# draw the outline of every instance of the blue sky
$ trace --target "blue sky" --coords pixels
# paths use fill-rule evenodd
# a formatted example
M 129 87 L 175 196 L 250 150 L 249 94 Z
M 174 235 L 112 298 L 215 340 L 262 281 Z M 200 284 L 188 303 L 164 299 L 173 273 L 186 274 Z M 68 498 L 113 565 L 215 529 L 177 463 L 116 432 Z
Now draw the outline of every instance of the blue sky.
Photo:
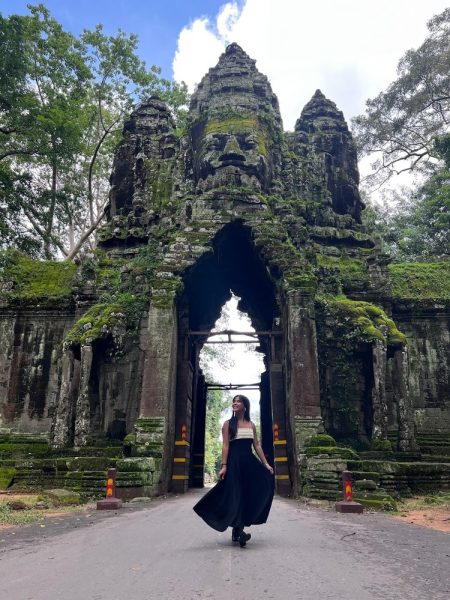
M 191 92 L 208 69 L 214 66 L 228 43 L 237 41 L 256 62 L 258 69 L 268 77 L 278 98 L 285 129 L 292 130 L 301 110 L 318 88 L 342 110 L 347 120 L 363 112 L 366 100 L 375 96 L 395 78 L 398 61 L 407 50 L 419 46 L 427 35 L 426 21 L 449 5 L 447 0 L 264 0 L 48 0 L 43 2 L 64 28 L 78 35 L 85 27 L 91 29 L 98 23 L 102 23 L 107 34 L 114 34 L 119 27 L 127 33 L 136 33 L 139 38 L 138 54 L 149 67 L 154 64 L 163 68 L 163 76 L 186 82 Z M 4 16 L 14 13 L 27 14 L 26 0 L 0 0 L 0 10 Z
M 178 36 L 181 30 L 196 18 L 205 17 L 213 18 L 225 0 L 45 0 L 41 2 L 49 9 L 53 17 L 67 30 L 77 35 L 85 28 L 92 29 L 97 23 L 102 23 L 106 34 L 113 34 L 120 28 L 127 33 L 136 33 L 139 38 L 139 55 L 149 66 L 153 64 L 162 67 L 164 77 L 172 78 L 172 61 L 176 50 Z M 21 0 L 0 0 L 0 10 L 4 17 L 13 14 L 28 14 L 27 4 L 38 4 L 38 1 L 32 2 Z

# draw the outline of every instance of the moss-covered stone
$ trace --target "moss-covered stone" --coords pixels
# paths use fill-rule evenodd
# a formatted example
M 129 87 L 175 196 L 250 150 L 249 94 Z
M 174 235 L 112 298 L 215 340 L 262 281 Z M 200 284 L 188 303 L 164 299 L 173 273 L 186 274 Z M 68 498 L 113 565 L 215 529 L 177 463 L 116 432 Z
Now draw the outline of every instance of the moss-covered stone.
M 81 499 L 80 494 L 72 490 L 60 489 L 45 490 L 45 497 L 49 498 L 51 501 L 60 505 L 75 505 L 80 503 Z
M 450 261 L 446 262 L 427 262 L 393 263 L 388 266 L 389 273 L 392 283 L 392 291 L 394 299 L 405 300 L 432 300 L 450 302 Z
M 388 317 L 383 309 L 371 303 L 363 301 L 357 301 L 346 298 L 325 299 L 324 301 L 330 314 L 339 321 L 340 326 L 352 331 L 356 334 L 355 337 L 365 342 L 371 342 L 380 341 L 386 344 L 397 345 L 402 345 L 406 343 L 406 337 L 403 333 L 399 331 L 393 320 Z
M 377 498 L 368 497 L 365 495 L 359 494 L 353 497 L 353 500 L 361 504 L 368 509 L 383 511 L 395 511 L 397 507 L 395 500 L 391 496 L 387 495 L 380 497 L 382 498 L 377 497 Z
M 376 451 L 378 451 L 386 453 L 393 453 L 392 442 L 386 439 L 373 439 L 370 444 L 370 449 Z
M 0 467 L 0 491 L 6 491 L 8 487 L 10 487 L 14 479 L 16 473 L 16 469 L 13 467 Z
M 357 453 L 353 450 L 349 448 L 343 448 L 335 446 L 325 447 L 327 446 L 319 446 L 315 447 L 312 446 L 305 448 L 305 452 L 308 457 L 312 456 L 325 455 L 334 456 L 339 457 L 345 459 L 354 459 L 358 457 Z
M 7 441 L 5 442 L 0 442 L 0 459 L 9 458 L 16 458 L 39 457 L 51 455 L 51 450 L 48 444 L 43 442 L 27 443 L 23 442 Z
M 311 447 L 327 447 L 329 448 L 337 446 L 336 442 L 333 437 L 327 434 L 318 434 L 313 436 L 306 440 L 305 445 L 306 448 Z
M 100 303 L 95 305 L 88 309 L 84 315 L 78 320 L 68 333 L 65 339 L 65 343 L 70 346 L 91 344 L 94 340 L 104 338 L 112 334 L 114 329 L 122 328 L 125 334 L 135 334 L 143 312 L 147 304 L 146 299 L 129 293 L 117 294 L 111 303 Z
M 38 306 L 42 308 L 50 308 L 59 307 L 63 304 L 72 304 L 72 291 L 75 280 L 77 268 L 73 262 L 65 261 L 47 261 L 35 260 L 16 251 L 8 251 L 0 256 L 0 300 L 6 301 L 14 306 Z
M 367 289 L 369 283 L 368 266 L 366 260 L 362 257 L 355 258 L 346 256 L 331 256 L 321 253 L 317 253 L 316 258 L 318 268 L 317 271 L 321 286 L 328 291 L 330 284 L 330 278 L 335 278 L 335 293 L 347 293 Z

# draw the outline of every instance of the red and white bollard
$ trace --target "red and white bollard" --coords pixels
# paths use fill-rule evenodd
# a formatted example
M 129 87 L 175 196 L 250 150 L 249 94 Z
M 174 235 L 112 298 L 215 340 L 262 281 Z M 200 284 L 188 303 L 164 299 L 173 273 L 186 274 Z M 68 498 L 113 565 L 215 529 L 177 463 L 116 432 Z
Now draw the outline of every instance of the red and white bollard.
M 97 510 L 113 510 L 121 508 L 122 504 L 122 500 L 115 496 L 117 470 L 114 467 L 108 470 L 107 476 L 106 493 L 106 498 L 97 502 Z
M 276 422 L 273 426 L 273 431 L 274 441 L 279 441 L 279 427 L 277 423 Z
M 336 503 L 335 506 L 336 511 L 344 513 L 363 513 L 363 508 L 362 504 L 353 501 L 352 480 L 350 471 L 343 471 L 342 474 L 343 491 L 343 495 L 344 499 Z

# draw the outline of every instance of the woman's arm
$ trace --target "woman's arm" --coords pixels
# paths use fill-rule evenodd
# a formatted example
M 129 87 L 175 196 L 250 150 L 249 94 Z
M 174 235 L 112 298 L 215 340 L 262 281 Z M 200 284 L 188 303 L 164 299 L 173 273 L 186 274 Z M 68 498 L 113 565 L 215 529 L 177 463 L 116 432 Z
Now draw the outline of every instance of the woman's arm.
M 256 429 L 255 425 L 252 422 L 253 434 L 253 446 L 258 456 L 262 463 L 270 472 L 273 475 L 274 471 L 272 467 L 267 461 L 261 446 L 258 440 Z
M 229 421 L 227 421 L 223 424 L 222 431 L 222 436 L 223 440 L 222 447 L 222 461 L 221 468 L 218 475 L 220 480 L 225 477 L 227 469 L 227 463 L 229 447 Z

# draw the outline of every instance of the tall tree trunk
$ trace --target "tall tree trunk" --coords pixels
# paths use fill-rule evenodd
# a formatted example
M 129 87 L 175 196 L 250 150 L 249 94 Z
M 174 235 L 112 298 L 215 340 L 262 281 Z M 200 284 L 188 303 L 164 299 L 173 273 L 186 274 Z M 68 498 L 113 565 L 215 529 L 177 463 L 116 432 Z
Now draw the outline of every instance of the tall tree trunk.
M 50 260 L 52 257 L 50 247 L 51 236 L 53 227 L 54 215 L 56 202 L 57 186 L 57 174 L 58 174 L 56 161 L 54 158 L 52 166 L 52 173 L 51 196 L 51 200 L 49 209 L 48 213 L 48 217 L 47 226 L 45 232 L 44 247 L 44 251 L 46 259 Z

